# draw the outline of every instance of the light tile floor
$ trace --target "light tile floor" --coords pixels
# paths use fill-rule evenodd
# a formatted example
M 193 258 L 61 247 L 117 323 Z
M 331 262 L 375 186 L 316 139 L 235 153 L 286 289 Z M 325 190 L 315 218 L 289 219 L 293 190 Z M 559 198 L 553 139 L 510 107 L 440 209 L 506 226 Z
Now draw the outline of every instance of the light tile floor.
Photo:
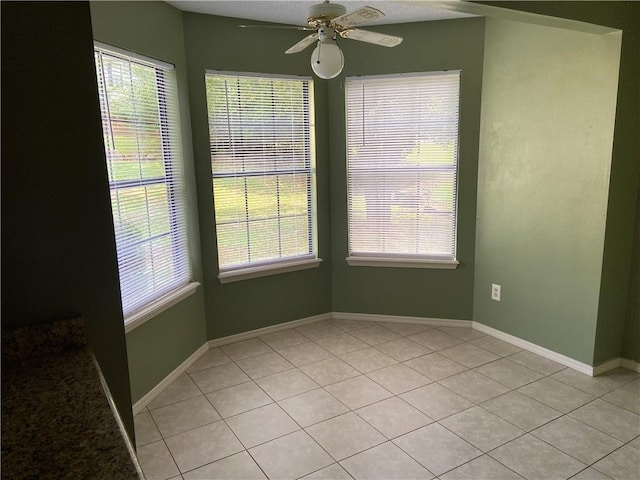
M 640 374 L 621 368 L 593 378 L 469 328 L 440 327 L 347 321 L 326 321 L 295 328 L 209 350 L 135 418 L 138 458 L 148 479 L 388 479 L 492 480 L 507 479 L 640 479 Z

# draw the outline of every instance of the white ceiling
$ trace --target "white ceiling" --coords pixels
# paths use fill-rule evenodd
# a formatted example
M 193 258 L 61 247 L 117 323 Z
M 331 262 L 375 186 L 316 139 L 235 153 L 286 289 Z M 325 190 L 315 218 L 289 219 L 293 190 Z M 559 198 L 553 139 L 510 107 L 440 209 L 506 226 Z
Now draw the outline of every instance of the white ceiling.
M 167 2 L 180 10 L 229 17 L 293 25 L 305 25 L 309 6 L 322 2 L 318 0 L 211 0 L 207 1 L 193 0 L 173 0 Z M 379 9 L 385 14 L 384 18 L 369 23 L 365 26 L 451 19 L 475 16 L 470 14 L 458 12 L 453 9 L 437 8 L 445 3 L 451 5 L 456 1 L 439 2 L 426 0 L 370 0 L 364 1 L 340 0 L 332 3 L 339 3 L 345 6 L 348 13 L 364 6 L 369 6 Z

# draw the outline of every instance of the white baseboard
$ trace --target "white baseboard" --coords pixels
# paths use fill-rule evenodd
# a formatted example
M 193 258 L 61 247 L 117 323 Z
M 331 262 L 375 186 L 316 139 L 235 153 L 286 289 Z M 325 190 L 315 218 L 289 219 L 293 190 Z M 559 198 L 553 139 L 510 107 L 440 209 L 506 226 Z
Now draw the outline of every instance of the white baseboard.
M 611 360 L 593 367 L 593 371 L 592 376 L 597 376 L 621 366 L 622 364 L 622 358 L 615 358 Z
M 402 316 L 374 314 L 355 313 L 343 312 L 333 312 L 331 317 L 335 320 L 347 320 L 392 323 L 401 323 L 425 325 L 436 326 L 467 327 L 472 327 L 472 321 L 468 320 L 464 320 L 442 319 L 422 317 Z
M 333 319 L 331 312 L 291 321 L 265 327 L 249 331 L 214 339 L 208 342 L 209 349 L 253 338 L 304 325 L 321 321 Z
M 640 373 L 640 364 L 632 360 L 616 358 L 594 367 L 540 346 L 475 321 L 403 316 L 341 312 L 330 312 L 274 325 L 211 340 L 200 347 L 148 393 L 132 406 L 134 415 L 141 411 L 179 376 L 184 372 L 209 349 L 316 322 L 328 320 L 346 320 L 391 323 L 403 323 L 436 326 L 465 327 L 472 328 L 546 358 L 591 376 L 596 376 L 620 366 Z
M 133 405 L 133 414 L 135 415 L 139 413 L 154 399 L 161 393 L 174 381 L 182 374 L 205 353 L 208 351 L 209 347 L 207 343 L 205 343 L 192 354 L 150 391 Z
M 594 375 L 594 367 L 548 349 L 493 328 L 478 322 L 473 321 L 473 328 L 489 335 L 517 346 L 529 351 L 586 374 L 592 376 Z
M 620 364 L 623 367 L 634 371 L 638 373 L 640 373 L 640 363 L 637 362 L 629 359 L 621 359 Z
M 634 371 L 640 373 L 640 364 L 632 360 L 620 358 L 616 358 L 595 366 L 589 365 L 527 341 L 490 327 L 478 322 L 473 322 L 473 328 L 488 334 L 499 339 L 507 342 L 571 368 L 580 372 L 594 377 L 605 373 L 621 366 Z
M 131 440 L 127 432 L 118 409 L 111 393 L 108 385 L 97 360 L 93 354 L 91 354 L 92 360 L 98 374 L 99 379 L 109 405 L 128 452 L 140 480 L 144 480 L 144 476 Z
M 619 367 L 623 367 L 636 372 L 640 373 L 640 365 L 639 363 L 629 359 L 620 358 L 616 358 L 594 367 L 593 368 L 594 371 L 593 376 L 597 376 Z
M 205 353 L 211 348 L 232 343 L 291 328 L 325 320 L 329 320 L 332 318 L 331 313 L 327 313 L 283 323 L 220 338 L 207 342 L 200 347 L 150 391 L 133 405 L 133 414 L 135 415 L 139 413 L 154 399 L 182 374 Z

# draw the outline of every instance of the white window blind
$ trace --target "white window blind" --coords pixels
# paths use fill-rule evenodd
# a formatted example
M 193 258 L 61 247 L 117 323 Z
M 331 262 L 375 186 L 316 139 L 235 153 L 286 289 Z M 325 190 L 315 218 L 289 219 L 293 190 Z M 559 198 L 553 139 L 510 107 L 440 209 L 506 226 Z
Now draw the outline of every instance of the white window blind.
M 182 172 L 182 149 L 178 116 L 178 106 L 175 73 L 172 66 L 96 46 L 94 51 L 97 76 L 118 260 L 123 312 L 125 319 L 154 301 L 189 283 L 191 274 L 187 237 L 187 219 L 185 209 L 185 189 Z
M 208 72 L 206 78 L 215 215 L 219 266 L 221 273 L 283 262 L 316 258 L 315 237 L 315 169 L 313 94 L 313 83 L 309 77 L 260 77 L 251 75 Z
M 346 84 L 347 122 L 348 204 L 349 256 L 356 257 L 410 258 L 440 260 L 455 260 L 456 248 L 456 184 L 458 153 L 458 123 L 460 71 L 449 71 L 440 73 L 348 78 Z

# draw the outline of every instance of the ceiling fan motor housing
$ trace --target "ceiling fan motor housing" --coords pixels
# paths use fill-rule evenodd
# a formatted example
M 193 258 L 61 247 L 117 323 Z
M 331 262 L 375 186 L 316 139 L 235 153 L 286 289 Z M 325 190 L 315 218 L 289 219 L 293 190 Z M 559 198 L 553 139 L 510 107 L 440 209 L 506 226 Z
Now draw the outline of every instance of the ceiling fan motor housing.
M 346 9 L 343 5 L 326 2 L 325 3 L 317 4 L 310 6 L 309 11 L 309 15 L 307 20 L 309 25 L 316 27 L 323 25 L 327 25 L 333 19 L 346 13 Z

